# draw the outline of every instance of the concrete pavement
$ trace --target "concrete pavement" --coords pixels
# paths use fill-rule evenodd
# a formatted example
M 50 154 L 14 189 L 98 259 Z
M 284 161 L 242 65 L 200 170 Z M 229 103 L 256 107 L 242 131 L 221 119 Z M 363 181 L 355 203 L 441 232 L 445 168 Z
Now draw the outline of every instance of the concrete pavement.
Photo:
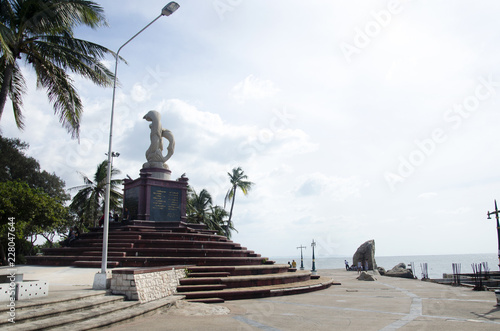
M 332 277 L 343 284 L 316 292 L 290 296 L 284 296 L 261 299 L 227 301 L 222 304 L 203 305 L 184 302 L 180 303 L 174 308 L 118 326 L 112 327 L 112 331 L 145 329 L 150 330 L 332 330 L 494 330 L 500 330 L 500 308 L 497 304 L 494 292 L 476 292 L 468 288 L 443 285 L 415 280 L 376 276 L 377 281 L 356 281 L 357 273 L 340 269 L 319 271 L 321 277 Z
M 325 290 L 298 295 L 274 297 L 262 299 L 227 301 L 222 304 L 199 304 L 184 302 L 177 303 L 177 307 L 164 310 L 151 316 L 142 317 L 128 323 L 112 327 L 111 331 L 143 329 L 151 330 L 345 330 L 500 330 L 500 308 L 497 304 L 494 292 L 477 292 L 465 287 L 455 287 L 414 280 L 376 276 L 377 281 L 356 281 L 357 272 L 348 272 L 343 269 L 335 270 L 321 270 L 317 272 L 323 277 L 331 277 L 342 285 L 332 286 Z M 87 269 L 67 267 L 18 266 L 18 272 L 22 272 L 26 280 L 49 280 L 49 298 L 77 295 L 91 291 L 94 275 L 100 269 Z

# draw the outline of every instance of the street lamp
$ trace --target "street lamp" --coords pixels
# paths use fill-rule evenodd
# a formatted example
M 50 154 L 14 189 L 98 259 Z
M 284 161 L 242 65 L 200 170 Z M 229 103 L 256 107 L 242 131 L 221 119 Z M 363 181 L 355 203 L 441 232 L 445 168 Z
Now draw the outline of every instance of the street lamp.
M 296 248 L 301 250 L 301 265 L 300 270 L 304 270 L 303 259 L 303 249 L 306 249 L 306 246 L 302 246 L 302 245 Z
M 498 248 L 498 255 L 499 263 L 498 265 L 500 269 L 500 229 L 499 214 L 500 212 L 497 207 L 497 203 L 496 200 L 494 200 L 495 204 L 495 211 L 491 212 L 487 212 L 487 219 L 491 219 L 491 215 L 495 214 L 496 218 L 497 226 L 497 230 Z
M 112 137 L 115 99 L 118 61 L 120 50 L 162 16 L 169 16 L 181 6 L 175 2 L 171 2 L 162 8 L 161 14 L 158 16 L 121 46 L 116 53 L 115 58 L 114 83 L 113 85 L 112 104 L 110 122 L 110 127 L 108 155 L 107 170 L 107 178 L 105 196 L 104 224 L 103 229 L 103 239 L 101 272 L 95 275 L 93 287 L 95 289 L 107 289 L 107 276 L 106 278 L 107 268 L 108 238 L 109 224 L 109 208 L 110 196 L 111 174 L 111 167 L 113 154 L 112 149 Z
M 316 275 L 317 269 L 316 271 L 315 264 L 315 255 L 314 248 L 316 247 L 316 243 L 313 238 L 312 244 L 311 242 L 312 252 L 312 269 L 311 271 L 313 275 Z

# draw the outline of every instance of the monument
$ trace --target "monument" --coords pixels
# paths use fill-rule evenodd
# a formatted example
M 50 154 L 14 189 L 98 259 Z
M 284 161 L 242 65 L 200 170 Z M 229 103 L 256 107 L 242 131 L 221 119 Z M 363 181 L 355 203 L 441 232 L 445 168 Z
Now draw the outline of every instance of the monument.
M 174 137 L 171 131 L 162 128 L 161 121 L 161 116 L 159 112 L 151 110 L 142 118 L 150 122 L 150 145 L 145 154 L 147 162 L 145 163 L 140 171 L 140 177 L 134 180 L 130 179 L 124 179 L 124 210 L 128 211 L 130 220 L 137 220 L 157 222 L 167 222 L 173 225 L 185 221 L 186 217 L 187 194 L 188 178 L 183 175 L 178 180 L 171 180 L 171 172 L 166 162 L 173 155 L 175 148 L 175 142 Z M 167 154 L 163 156 L 163 137 L 168 141 Z

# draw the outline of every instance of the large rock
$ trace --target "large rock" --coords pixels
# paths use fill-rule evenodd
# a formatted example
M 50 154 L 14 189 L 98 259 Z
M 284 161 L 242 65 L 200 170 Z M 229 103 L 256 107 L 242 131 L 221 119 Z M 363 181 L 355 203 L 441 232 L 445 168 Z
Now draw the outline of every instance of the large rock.
M 393 277 L 408 278 L 413 279 L 415 278 L 411 269 L 407 269 L 406 265 L 403 263 L 399 263 L 399 264 L 395 266 L 390 270 L 386 271 L 385 276 Z
M 375 259 L 375 244 L 374 240 L 369 240 L 364 243 L 360 246 L 359 247 L 353 256 L 353 266 L 357 266 L 359 260 L 362 263 L 363 269 L 365 265 L 365 261 L 368 261 L 368 270 L 373 270 L 377 268 L 377 267 Z
M 374 276 L 367 273 L 363 271 L 357 278 L 357 280 L 366 281 L 374 281 L 377 279 Z

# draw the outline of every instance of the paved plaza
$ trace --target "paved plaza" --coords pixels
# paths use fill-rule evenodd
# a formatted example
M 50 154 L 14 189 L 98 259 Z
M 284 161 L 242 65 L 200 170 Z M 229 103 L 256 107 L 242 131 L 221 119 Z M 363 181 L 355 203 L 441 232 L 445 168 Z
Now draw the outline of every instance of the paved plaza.
M 127 323 L 110 327 L 113 331 L 146 329 L 151 330 L 434 330 L 500 330 L 500 308 L 497 304 L 494 292 L 477 291 L 464 287 L 456 287 L 417 280 L 376 276 L 377 281 L 360 281 L 356 279 L 358 272 L 349 272 L 342 269 L 318 270 L 321 277 L 330 277 L 342 284 L 332 286 L 325 290 L 303 294 L 259 299 L 227 301 L 221 304 L 203 304 L 180 301 L 173 307 L 148 316 L 140 317 Z M 24 279 L 49 280 L 49 299 L 80 295 L 91 290 L 94 275 L 100 269 L 89 269 L 66 267 L 20 266 L 18 271 L 24 273 Z
M 333 286 L 326 290 L 304 294 L 261 299 L 228 301 L 222 304 L 204 305 L 181 302 L 178 307 L 111 328 L 111 330 L 136 330 L 142 328 L 149 330 L 434 330 L 500 330 L 500 306 L 496 306 L 496 300 L 494 292 L 479 292 L 463 287 L 456 287 L 415 280 L 377 276 L 377 281 L 357 281 L 357 272 L 348 272 L 340 269 L 319 271 L 321 277 L 332 277 L 343 285 Z

